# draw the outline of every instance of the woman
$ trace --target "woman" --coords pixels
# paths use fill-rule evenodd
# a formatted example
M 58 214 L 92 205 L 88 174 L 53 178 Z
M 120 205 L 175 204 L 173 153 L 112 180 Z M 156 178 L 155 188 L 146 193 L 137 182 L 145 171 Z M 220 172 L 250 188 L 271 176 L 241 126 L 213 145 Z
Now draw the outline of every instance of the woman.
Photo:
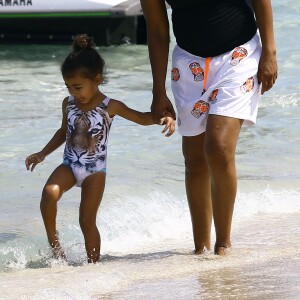
M 172 88 L 178 113 L 178 130 L 182 136 L 182 146 L 186 171 L 186 189 L 193 228 L 195 253 L 200 254 L 210 249 L 210 239 L 212 216 L 214 221 L 216 236 L 214 251 L 216 255 L 224 255 L 231 244 L 231 225 L 237 186 L 237 180 L 235 164 L 235 150 L 242 123 L 255 123 L 257 112 L 259 95 L 269 90 L 273 85 L 277 77 L 276 49 L 274 39 L 272 10 L 270 0 L 251 0 L 255 16 L 244 0 L 167 0 L 172 9 L 173 29 L 177 44 L 173 50 L 172 65 Z M 167 112 L 174 113 L 172 105 L 166 94 L 165 83 L 169 49 L 169 25 L 165 0 L 140 0 L 147 23 L 148 45 L 153 78 L 153 100 L 151 108 L 157 120 Z

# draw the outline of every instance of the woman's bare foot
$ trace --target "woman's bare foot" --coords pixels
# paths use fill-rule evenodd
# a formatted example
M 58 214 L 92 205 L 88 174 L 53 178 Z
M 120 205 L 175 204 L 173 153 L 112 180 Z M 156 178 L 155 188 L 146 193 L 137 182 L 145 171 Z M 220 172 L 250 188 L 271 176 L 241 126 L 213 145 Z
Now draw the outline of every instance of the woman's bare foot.
M 210 249 L 209 249 L 205 246 L 202 247 L 204 248 L 200 248 L 199 250 L 194 250 L 194 254 L 199 255 L 205 254 L 209 252 Z
M 215 255 L 224 256 L 228 254 L 230 252 L 231 246 L 221 246 L 215 245 L 214 250 Z

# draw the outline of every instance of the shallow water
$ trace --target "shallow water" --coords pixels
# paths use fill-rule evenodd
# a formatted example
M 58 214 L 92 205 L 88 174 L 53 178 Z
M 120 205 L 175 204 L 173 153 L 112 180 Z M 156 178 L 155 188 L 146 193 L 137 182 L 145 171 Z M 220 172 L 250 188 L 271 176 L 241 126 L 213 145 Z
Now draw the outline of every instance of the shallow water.
M 177 133 L 168 139 L 161 135 L 159 126 L 141 127 L 120 118 L 114 120 L 110 136 L 107 185 L 97 219 L 102 239 L 102 263 L 87 266 L 82 235 L 78 223 L 78 212 L 80 191 L 77 187 L 65 194 L 59 205 L 58 226 L 69 263 L 51 260 L 39 209 L 40 192 L 51 171 L 62 161 L 62 148 L 52 154 L 32 173 L 25 170 L 24 159 L 28 154 L 40 150 L 61 123 L 61 101 L 67 94 L 59 70 L 59 65 L 69 49 L 64 46 L 8 46 L 0 45 L 0 143 L 1 147 L 0 158 L 0 299 L 141 299 L 217 299 L 299 299 L 300 251 L 299 217 L 300 213 L 300 129 L 300 87 L 297 64 L 300 58 L 299 5 L 297 0 L 273 1 L 279 66 L 279 77 L 273 89 L 261 98 L 257 126 L 243 127 L 237 150 L 237 165 L 239 180 L 232 233 L 233 249 L 227 258 L 219 258 L 210 253 L 203 256 L 192 256 L 193 245 L 190 220 L 184 188 L 184 171 L 180 137 Z M 151 100 L 151 77 L 146 46 L 127 45 L 99 49 L 106 62 L 108 83 L 101 88 L 108 96 L 122 100 L 129 106 L 143 111 L 148 110 Z M 168 93 L 172 99 L 169 80 Z

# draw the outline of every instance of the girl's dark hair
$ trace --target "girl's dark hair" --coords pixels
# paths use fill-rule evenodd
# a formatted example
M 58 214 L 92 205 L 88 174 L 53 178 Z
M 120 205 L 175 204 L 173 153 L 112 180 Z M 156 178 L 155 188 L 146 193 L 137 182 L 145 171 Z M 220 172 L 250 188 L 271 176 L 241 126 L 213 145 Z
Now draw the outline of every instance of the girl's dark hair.
M 82 74 L 86 77 L 90 78 L 94 78 L 97 74 L 103 74 L 103 71 L 105 63 L 101 56 L 95 48 L 96 46 L 92 37 L 90 37 L 86 34 L 80 34 L 75 36 L 72 46 L 72 51 L 65 59 L 61 66 L 61 71 L 63 76 L 69 76 L 80 69 L 81 69 Z

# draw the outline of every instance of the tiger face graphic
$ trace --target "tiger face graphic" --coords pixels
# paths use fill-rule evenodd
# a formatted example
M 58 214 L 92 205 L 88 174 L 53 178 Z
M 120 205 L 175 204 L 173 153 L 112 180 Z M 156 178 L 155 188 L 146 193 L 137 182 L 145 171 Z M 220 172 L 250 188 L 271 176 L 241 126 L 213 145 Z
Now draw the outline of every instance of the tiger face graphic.
M 66 138 L 66 144 L 64 156 L 64 160 L 67 160 L 68 164 L 72 164 L 84 168 L 88 171 L 92 171 L 98 168 L 100 164 L 106 160 L 106 148 L 110 124 L 106 121 L 108 116 L 98 107 L 91 111 L 84 112 L 73 107 L 68 111 L 68 126 Z
M 243 47 L 236 47 L 233 52 L 230 64 L 234 66 L 238 65 L 243 58 L 247 57 L 248 53 L 247 49 L 246 49 Z
M 201 68 L 200 64 L 197 62 L 192 62 L 189 66 L 190 70 L 194 76 L 194 81 L 202 81 L 204 78 L 204 72 L 203 68 Z
M 196 102 L 191 113 L 195 118 L 199 118 L 208 111 L 210 107 L 209 103 L 206 102 L 202 100 L 200 100 Z

